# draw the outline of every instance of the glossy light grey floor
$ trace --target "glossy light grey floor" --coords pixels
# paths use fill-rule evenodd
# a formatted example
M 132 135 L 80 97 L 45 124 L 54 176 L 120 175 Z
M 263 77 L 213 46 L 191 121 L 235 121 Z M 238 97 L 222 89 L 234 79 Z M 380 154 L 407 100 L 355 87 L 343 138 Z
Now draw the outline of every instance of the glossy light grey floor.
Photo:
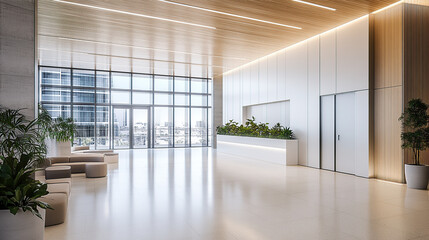
M 72 193 L 70 198 L 67 221 L 63 224 L 46 228 L 45 240 L 57 240 L 66 239 L 81 240 L 116 239 L 120 240 L 137 239 L 246 239 L 389 239 L 429 239 L 429 191 L 410 190 L 404 185 L 365 179 L 347 175 L 303 167 L 286 167 L 263 162 L 247 160 L 231 155 L 225 155 L 209 148 L 189 149 L 133 150 L 120 151 L 119 164 L 109 165 L 109 177 L 100 179 L 87 179 L 82 175 L 75 175 L 72 180 Z

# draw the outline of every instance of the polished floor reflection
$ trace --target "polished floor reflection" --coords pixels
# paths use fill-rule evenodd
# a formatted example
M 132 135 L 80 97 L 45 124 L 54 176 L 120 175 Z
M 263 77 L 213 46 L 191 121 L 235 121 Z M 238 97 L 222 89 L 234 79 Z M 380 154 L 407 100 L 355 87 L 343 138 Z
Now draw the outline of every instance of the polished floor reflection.
M 189 149 L 121 150 L 119 164 L 109 165 L 109 174 L 107 178 L 97 179 L 87 179 L 82 175 L 75 175 L 72 180 L 72 191 L 66 223 L 46 229 L 45 240 L 81 240 L 116 239 L 121 240 L 148 239 L 152 240 L 165 239 L 211 239 L 215 240 L 230 239 L 294 239 L 429 239 L 429 191 L 410 190 L 404 185 L 366 179 L 338 173 L 303 167 L 287 167 L 243 159 L 235 156 L 219 153 L 209 148 Z

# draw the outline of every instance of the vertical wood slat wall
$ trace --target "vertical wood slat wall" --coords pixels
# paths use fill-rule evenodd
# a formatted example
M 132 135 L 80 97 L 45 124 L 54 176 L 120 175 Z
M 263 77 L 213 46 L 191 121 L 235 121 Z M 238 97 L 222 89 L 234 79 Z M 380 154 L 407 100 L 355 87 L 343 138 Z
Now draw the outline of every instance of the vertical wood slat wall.
M 425 103 L 429 104 L 429 6 L 425 5 L 425 2 L 417 1 L 413 0 L 408 3 L 404 4 L 404 10 L 405 14 L 404 23 L 404 105 L 410 100 L 414 98 L 421 98 Z M 429 152 L 427 149 L 421 156 L 421 163 L 424 164 L 429 165 Z M 413 159 L 410 151 L 406 151 L 404 157 L 405 163 L 412 163 Z
M 407 102 L 414 98 L 420 98 L 429 103 L 429 8 L 416 0 L 409 0 L 404 3 L 375 14 L 371 18 L 372 69 L 371 83 L 374 103 L 373 111 L 373 141 L 374 177 L 391 181 L 404 182 L 404 163 L 412 163 L 410 152 L 401 150 L 401 142 L 400 138 L 401 126 L 398 120 Z M 429 151 L 425 151 L 422 155 L 422 163 L 429 165 Z
M 402 52 L 403 46 L 403 27 L 402 23 L 403 19 L 403 3 L 394 7 L 387 9 L 372 16 L 372 29 L 373 69 L 372 86 L 374 87 L 373 91 L 374 111 L 373 115 L 374 119 L 374 140 L 373 154 L 374 162 L 374 177 L 381 179 L 398 182 L 404 182 L 403 163 L 403 155 L 401 147 L 400 135 L 401 127 L 398 120 L 403 110 L 402 100 L 403 82 L 403 56 Z

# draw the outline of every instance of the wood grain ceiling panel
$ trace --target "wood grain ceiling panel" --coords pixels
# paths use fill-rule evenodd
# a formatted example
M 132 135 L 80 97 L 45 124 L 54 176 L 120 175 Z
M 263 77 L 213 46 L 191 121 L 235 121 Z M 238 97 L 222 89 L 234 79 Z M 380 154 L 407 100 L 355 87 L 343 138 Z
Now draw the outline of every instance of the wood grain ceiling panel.
M 289 25 L 301 27 L 301 30 L 214 13 L 171 4 L 155 0 L 66 0 L 76 3 L 140 14 L 215 27 L 216 29 L 205 28 L 105 11 L 48 0 L 39 0 L 38 11 L 39 56 L 41 64 L 55 60 L 55 56 L 73 56 L 67 53 L 86 54 L 90 56 L 109 56 L 124 60 L 124 64 L 128 63 L 130 58 L 152 61 L 175 62 L 208 67 L 216 75 L 313 36 L 396 2 L 396 0 L 308 0 L 310 2 L 338 9 L 331 11 L 288 0 L 178 0 L 174 2 Z M 88 60 L 88 65 L 93 66 L 98 65 Z M 87 57 L 95 62 L 98 57 Z M 68 59 L 71 65 L 74 59 Z

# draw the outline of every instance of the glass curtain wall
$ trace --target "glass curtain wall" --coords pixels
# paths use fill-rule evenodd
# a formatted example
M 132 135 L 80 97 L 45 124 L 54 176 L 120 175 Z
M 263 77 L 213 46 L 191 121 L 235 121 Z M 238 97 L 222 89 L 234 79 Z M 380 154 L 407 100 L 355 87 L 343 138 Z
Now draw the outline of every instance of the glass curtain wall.
M 129 148 L 143 148 L 210 146 L 211 125 L 211 79 L 134 73 L 105 71 L 39 66 L 40 102 L 54 118 L 59 117 L 72 117 L 77 125 L 77 133 L 72 144 L 79 146 L 86 145 L 96 149 Z

